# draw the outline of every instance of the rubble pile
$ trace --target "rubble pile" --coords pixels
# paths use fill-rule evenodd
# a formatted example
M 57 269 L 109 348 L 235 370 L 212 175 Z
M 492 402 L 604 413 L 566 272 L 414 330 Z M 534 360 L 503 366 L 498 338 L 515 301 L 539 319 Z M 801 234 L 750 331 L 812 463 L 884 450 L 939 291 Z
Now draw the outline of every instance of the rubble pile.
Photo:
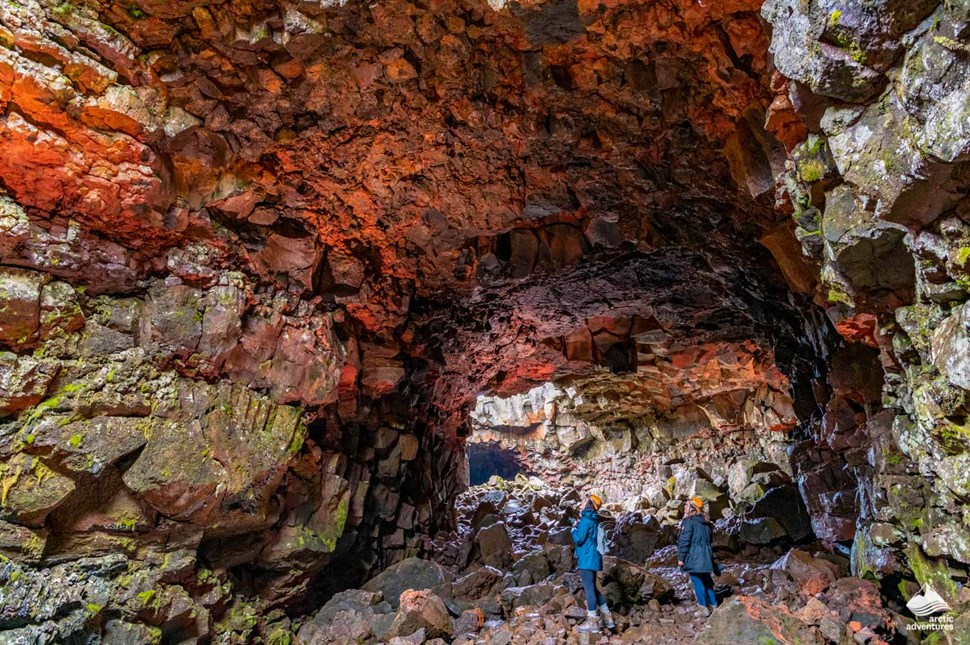
M 849 559 L 810 539 L 792 548 L 790 536 L 780 537 L 770 545 L 746 540 L 742 522 L 719 521 L 714 548 L 723 569 L 717 589 L 721 605 L 710 619 L 699 617 L 688 577 L 677 568 L 676 540 L 679 523 L 672 512 L 660 516 L 622 510 L 622 504 L 607 504 L 601 512 L 612 549 L 597 580 L 617 619 L 617 631 L 588 636 L 574 629 L 587 618 L 582 589 L 578 576 L 570 533 L 585 499 L 578 490 L 553 487 L 537 478 L 520 475 L 510 482 L 494 476 L 487 484 L 471 488 L 458 499 L 458 532 L 437 535 L 431 550 L 434 560 L 410 558 L 389 568 L 361 588 L 337 594 L 298 631 L 298 642 L 307 643 L 486 643 L 704 643 L 757 642 L 757 638 L 774 638 L 782 642 L 879 644 L 892 642 L 908 621 L 895 609 L 887 608 L 875 583 L 849 576 Z M 755 474 L 742 491 L 766 479 Z M 731 634 L 745 634 L 745 640 L 732 640 Z

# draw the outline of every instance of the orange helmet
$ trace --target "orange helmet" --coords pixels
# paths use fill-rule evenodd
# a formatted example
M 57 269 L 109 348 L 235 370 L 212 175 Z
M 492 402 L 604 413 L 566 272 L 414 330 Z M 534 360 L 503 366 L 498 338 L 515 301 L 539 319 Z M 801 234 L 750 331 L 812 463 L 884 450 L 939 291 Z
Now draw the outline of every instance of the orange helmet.
M 592 494 L 588 497 L 593 504 L 595 509 L 598 510 L 602 505 L 602 500 L 600 496 L 596 494 Z
M 689 499 L 689 503 L 693 504 L 698 510 L 702 510 L 704 505 L 704 500 L 696 496 Z

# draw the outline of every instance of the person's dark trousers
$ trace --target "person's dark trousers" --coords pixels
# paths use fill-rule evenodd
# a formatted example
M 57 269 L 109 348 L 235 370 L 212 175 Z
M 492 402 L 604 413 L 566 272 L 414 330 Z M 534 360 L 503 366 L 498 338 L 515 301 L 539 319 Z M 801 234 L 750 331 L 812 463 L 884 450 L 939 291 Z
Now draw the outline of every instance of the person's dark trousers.
M 597 587 L 596 582 L 597 571 L 581 569 L 578 571 L 584 588 L 588 611 L 595 611 L 597 607 L 606 604 L 606 600 Z
M 694 587 L 696 599 L 700 606 L 709 606 L 713 608 L 717 606 L 717 601 L 712 577 L 710 573 L 690 573 L 689 575 Z

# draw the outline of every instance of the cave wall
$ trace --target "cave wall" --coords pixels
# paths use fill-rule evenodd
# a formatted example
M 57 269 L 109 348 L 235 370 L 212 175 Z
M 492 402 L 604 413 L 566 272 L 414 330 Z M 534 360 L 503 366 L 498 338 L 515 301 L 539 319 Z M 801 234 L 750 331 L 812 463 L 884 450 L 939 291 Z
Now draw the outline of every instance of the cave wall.
M 842 335 L 879 353 L 865 361 L 859 354 L 838 368 L 843 383 L 834 383 L 818 435 L 830 450 L 842 443 L 845 466 L 858 476 L 860 520 L 854 539 L 853 565 L 856 575 L 888 576 L 901 572 L 931 584 L 952 603 L 966 601 L 956 583 L 967 579 L 967 463 L 966 344 L 968 168 L 970 121 L 967 112 L 967 4 L 959 2 L 802 3 L 766 2 L 761 14 L 773 25 L 771 50 L 777 70 L 791 81 L 779 85 L 774 108 L 801 123 L 783 136 L 791 160 L 780 178 L 804 251 L 818 262 L 822 285 L 818 299 Z M 879 379 L 849 378 L 865 365 L 870 373 L 884 372 L 881 393 L 875 391 Z
M 0 546 L 6 582 L 0 622 L 18 638 L 57 636 L 88 630 L 102 607 L 112 607 L 113 630 L 134 629 L 133 638 L 203 637 L 240 626 L 220 623 L 227 611 L 270 613 L 267 630 L 291 613 L 402 558 L 423 552 L 423 536 L 451 523 L 448 501 L 463 483 L 462 450 L 427 432 L 408 415 L 409 405 L 391 396 L 376 402 L 364 394 L 374 381 L 346 385 L 346 371 L 369 371 L 338 336 L 335 323 L 284 292 L 254 293 L 251 276 L 188 263 L 177 265 L 181 252 L 168 256 L 175 269 L 164 279 L 149 278 L 132 295 L 94 294 L 41 271 L 0 268 L 0 291 L 4 296 L 0 362 L 0 485 Z
M 582 378 L 545 384 L 522 394 L 507 397 L 481 396 L 470 416 L 472 430 L 468 445 L 495 444 L 515 456 L 522 469 L 547 481 L 584 490 L 599 489 L 607 499 L 630 509 L 665 508 L 673 492 L 671 466 L 679 470 L 678 494 L 694 484 L 690 470 L 699 467 L 712 479 L 726 484 L 730 470 L 738 461 L 772 463 L 792 475 L 787 451 L 797 422 L 788 379 L 777 370 L 771 354 L 756 349 L 728 343 L 679 348 L 667 346 L 654 331 L 642 334 L 637 370 L 618 374 L 605 371 Z

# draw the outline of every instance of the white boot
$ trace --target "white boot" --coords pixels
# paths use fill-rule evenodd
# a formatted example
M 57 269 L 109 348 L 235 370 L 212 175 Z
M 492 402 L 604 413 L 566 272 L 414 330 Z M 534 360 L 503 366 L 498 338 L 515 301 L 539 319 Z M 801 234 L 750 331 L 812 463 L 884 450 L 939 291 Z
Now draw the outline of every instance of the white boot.
M 577 627 L 577 631 L 585 633 L 595 633 L 601 631 L 598 614 L 596 610 L 588 610 L 587 615 L 587 620 Z
M 700 606 L 694 613 L 695 617 L 700 618 L 707 618 L 711 616 L 713 612 L 713 608 L 709 606 Z
M 612 614 L 608 606 L 604 603 L 605 604 L 599 606 L 599 611 L 603 619 L 604 624 L 607 629 L 613 631 L 615 630 L 616 626 L 612 616 Z

